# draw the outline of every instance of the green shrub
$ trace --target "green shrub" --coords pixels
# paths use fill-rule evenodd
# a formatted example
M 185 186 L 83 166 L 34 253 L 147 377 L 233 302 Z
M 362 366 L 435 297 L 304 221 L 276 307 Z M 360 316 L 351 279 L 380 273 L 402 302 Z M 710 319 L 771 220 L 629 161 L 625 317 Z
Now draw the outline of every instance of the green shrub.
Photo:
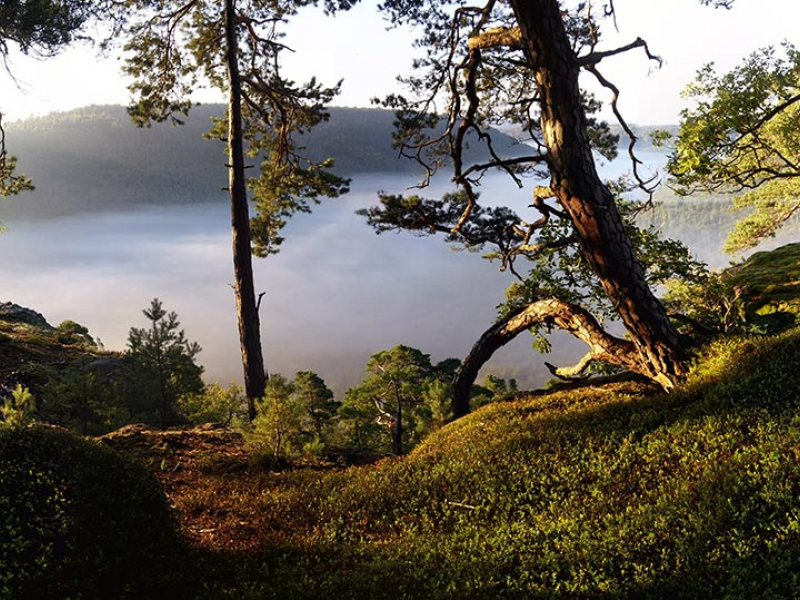
M 91 346 L 95 346 L 95 342 L 89 333 L 88 328 L 71 320 L 66 320 L 59 324 L 56 330 L 56 338 L 60 343 L 67 344 L 78 344 Z
M 0 599 L 64 599 L 183 598 L 190 594 L 182 577 L 187 565 L 167 501 L 160 486 L 139 464 L 108 449 L 60 431 L 38 428 L 0 431 Z
M 18 383 L 16 387 L 9 397 L 5 398 L 0 409 L 0 430 L 5 429 L 20 429 L 25 427 L 32 422 L 35 408 L 35 402 L 33 397 L 28 390 Z
M 178 399 L 178 409 L 182 415 L 195 425 L 199 425 L 207 423 L 221 423 L 227 426 L 237 419 L 242 421 L 247 415 L 247 401 L 242 387 L 232 383 L 226 388 L 222 388 L 217 381 L 204 388 L 202 392 L 185 394 Z

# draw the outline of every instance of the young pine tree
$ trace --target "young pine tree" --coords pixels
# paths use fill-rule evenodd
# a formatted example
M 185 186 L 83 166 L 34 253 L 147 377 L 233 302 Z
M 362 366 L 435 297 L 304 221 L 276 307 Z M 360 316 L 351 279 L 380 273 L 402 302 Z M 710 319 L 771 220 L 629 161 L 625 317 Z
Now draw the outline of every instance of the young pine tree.
M 128 339 L 128 355 L 130 359 L 136 390 L 140 396 L 139 402 L 146 415 L 156 415 L 160 425 L 164 427 L 177 420 L 176 402 L 182 395 L 202 392 L 204 385 L 202 379 L 203 368 L 194 361 L 201 348 L 196 342 L 189 342 L 180 326 L 177 313 L 164 310 L 161 301 L 154 297 L 149 308 L 142 311 L 150 322 L 147 328 L 131 328 Z

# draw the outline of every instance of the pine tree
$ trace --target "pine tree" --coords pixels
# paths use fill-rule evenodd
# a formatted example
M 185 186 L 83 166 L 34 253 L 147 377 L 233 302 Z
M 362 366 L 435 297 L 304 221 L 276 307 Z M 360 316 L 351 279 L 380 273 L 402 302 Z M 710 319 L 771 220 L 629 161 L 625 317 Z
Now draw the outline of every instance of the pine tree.
M 201 392 L 204 386 L 201 376 L 204 369 L 195 362 L 195 357 L 202 350 L 196 342 L 189 342 L 180 326 L 177 313 L 165 311 L 160 300 L 155 298 L 148 309 L 142 311 L 151 324 L 146 328 L 130 328 L 127 353 L 130 359 L 137 390 L 145 396 L 142 403 L 145 408 L 154 408 L 161 426 L 165 427 L 177 419 L 176 407 L 178 399 L 183 395 Z
M 349 182 L 330 173 L 331 160 L 316 163 L 307 159 L 295 137 L 328 118 L 325 107 L 339 91 L 339 85 L 324 87 L 314 80 L 300 85 L 281 76 L 280 53 L 287 48 L 281 42 L 280 26 L 302 6 L 315 3 L 304 0 L 225 0 L 224 5 L 181 0 L 125 0 L 117 4 L 117 19 L 126 24 L 128 58 L 125 70 L 135 80 L 131 87 L 135 99 L 128 111 L 139 126 L 166 120 L 179 124 L 192 105 L 190 95 L 203 78 L 228 96 L 228 118 L 218 120 L 210 136 L 226 140 L 233 244 L 234 284 L 245 386 L 251 421 L 256 415 L 256 400 L 263 396 L 267 378 L 261 345 L 259 307 L 253 276 L 251 251 L 262 257 L 277 251 L 282 239 L 279 232 L 293 212 L 309 212 L 309 203 L 317 202 L 321 196 L 335 197 L 347 191 Z M 260 172 L 250 180 L 245 174 L 247 156 L 260 161 Z M 347 8 L 350 2 L 326 3 L 328 10 Z M 249 200 L 253 201 L 256 215 L 250 219 Z
M 670 390 L 685 372 L 679 335 L 652 289 L 663 269 L 642 257 L 642 241 L 653 242 L 653 238 L 632 228 L 632 207 L 619 203 L 619 190 L 600 179 L 595 164 L 595 151 L 610 159 L 616 157 L 618 137 L 596 116 L 603 103 L 581 87 L 581 72 L 590 74 L 612 95 L 611 110 L 631 139 L 632 179 L 648 192 L 652 183 L 640 177 L 633 148 L 635 136 L 617 108 L 618 89 L 601 74 L 600 63 L 624 52 L 639 48 L 656 61 L 641 38 L 619 48 L 602 49 L 599 36 L 601 19 L 614 15 L 613 3 L 600 14 L 587 2 L 566 9 L 558 0 L 489 0 L 468 4 L 447 0 L 388 0 L 381 5 L 394 24 L 418 26 L 423 57 L 415 60 L 414 71 L 404 78 L 409 94 L 389 96 L 383 104 L 398 110 L 396 141 L 401 152 L 425 167 L 429 178 L 446 165 L 451 167 L 458 190 L 437 200 L 417 196 L 383 195 L 381 206 L 363 212 L 378 231 L 405 229 L 423 235 L 441 234 L 449 241 L 473 251 L 487 249 L 485 256 L 500 263 L 502 269 L 517 278 L 496 322 L 482 335 L 463 362 L 454 383 L 453 415 L 458 418 L 469 410 L 469 395 L 479 370 L 497 349 L 525 330 L 544 335 L 554 326 L 567 331 L 588 345 L 586 356 L 574 367 L 553 370 L 561 377 L 574 377 L 596 362 L 611 363 L 646 376 Z M 505 172 L 512 187 L 530 186 L 530 204 L 521 212 L 481 198 L 481 180 L 492 170 Z M 492 126 L 516 127 L 524 152 L 507 156 L 493 142 Z M 612 335 L 602 327 L 599 317 L 613 314 L 623 322 L 629 339 Z M 491 158 L 476 160 L 470 149 L 483 148 Z M 673 251 L 666 260 L 686 265 Z M 651 243 L 650 256 L 655 256 L 658 243 Z

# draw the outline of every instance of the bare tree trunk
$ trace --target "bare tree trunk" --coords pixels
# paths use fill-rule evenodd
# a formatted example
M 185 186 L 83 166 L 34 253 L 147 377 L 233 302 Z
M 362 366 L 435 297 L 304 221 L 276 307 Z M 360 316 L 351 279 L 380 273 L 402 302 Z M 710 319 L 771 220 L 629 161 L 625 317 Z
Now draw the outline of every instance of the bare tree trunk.
M 541 124 L 548 153 L 548 162 L 551 173 L 551 190 L 570 217 L 580 238 L 584 253 L 635 344 L 641 362 L 639 370 L 669 390 L 684 372 L 679 353 L 679 338 L 662 305 L 650 289 L 610 191 L 597 174 L 587 130 L 585 113 L 582 108 L 578 79 L 580 68 L 567 36 L 558 0 L 510 0 L 520 27 L 522 42 L 535 75 L 541 99 Z
M 238 66 L 238 48 L 234 0 L 226 0 L 225 9 L 227 51 L 226 55 L 229 83 L 229 100 L 228 104 L 229 124 L 228 139 L 229 169 L 229 188 L 231 200 L 231 219 L 233 243 L 234 285 L 244 376 L 245 390 L 248 400 L 248 410 L 250 421 L 255 417 L 255 399 L 263 397 L 267 378 L 263 362 L 260 334 L 260 324 L 253 279 L 249 211 L 245 178 L 241 105 L 241 88 Z

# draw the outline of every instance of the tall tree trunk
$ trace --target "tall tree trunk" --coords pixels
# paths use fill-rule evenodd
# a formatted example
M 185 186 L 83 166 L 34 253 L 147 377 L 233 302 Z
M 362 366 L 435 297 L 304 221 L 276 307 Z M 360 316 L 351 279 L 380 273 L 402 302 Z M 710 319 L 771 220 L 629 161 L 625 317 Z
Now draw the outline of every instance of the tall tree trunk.
M 662 305 L 650 289 L 610 191 L 598 176 L 591 150 L 578 80 L 580 67 L 565 30 L 558 0 L 510 0 L 520 28 L 523 46 L 534 72 L 541 99 L 541 125 L 548 152 L 548 162 L 551 173 L 551 189 L 571 219 L 580 238 L 584 254 L 601 282 L 608 297 L 617 311 L 640 355 L 642 372 L 669 390 L 683 371 L 679 353 L 679 338 Z
M 227 46 L 226 58 L 229 82 L 228 114 L 229 118 L 228 143 L 229 167 L 229 189 L 231 201 L 231 218 L 233 245 L 234 284 L 244 377 L 245 390 L 248 400 L 248 411 L 250 420 L 255 419 L 255 400 L 264 396 L 267 377 L 263 361 L 260 334 L 260 323 L 253 279 L 250 223 L 245 174 L 241 105 L 241 87 L 238 65 L 238 46 L 234 0 L 226 0 L 225 7 L 226 40 Z

